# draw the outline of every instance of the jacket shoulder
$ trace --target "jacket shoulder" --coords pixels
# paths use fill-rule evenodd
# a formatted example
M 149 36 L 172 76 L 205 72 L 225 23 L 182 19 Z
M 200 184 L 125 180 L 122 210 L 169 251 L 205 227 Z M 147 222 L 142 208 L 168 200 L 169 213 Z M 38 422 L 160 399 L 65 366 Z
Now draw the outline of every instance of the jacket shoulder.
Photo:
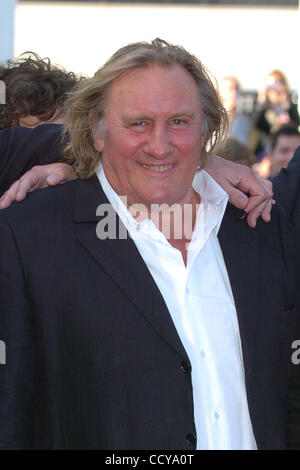
M 55 187 L 41 189 L 28 194 L 25 200 L 21 202 L 15 202 L 9 207 L 0 211 L 0 223 L 6 225 L 10 225 L 15 234 L 19 234 L 22 238 L 27 234 L 37 232 L 42 233 L 43 229 L 46 230 L 59 224 L 64 224 L 72 220 L 78 184 L 78 179 Z

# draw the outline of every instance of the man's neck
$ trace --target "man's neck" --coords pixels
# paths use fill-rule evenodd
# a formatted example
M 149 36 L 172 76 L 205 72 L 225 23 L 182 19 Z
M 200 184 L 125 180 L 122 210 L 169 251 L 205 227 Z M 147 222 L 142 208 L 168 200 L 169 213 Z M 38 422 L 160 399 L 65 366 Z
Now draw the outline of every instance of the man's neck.
M 143 220 L 150 219 L 157 229 L 162 232 L 171 245 L 181 252 L 185 265 L 187 260 L 187 250 L 193 234 L 198 209 L 201 201 L 199 194 L 193 190 L 190 202 L 185 204 L 176 204 L 171 205 L 165 204 L 153 204 L 148 208 L 143 208 L 141 205 L 141 211 L 137 210 L 137 206 L 129 206 L 128 209 L 137 222 L 142 222 Z

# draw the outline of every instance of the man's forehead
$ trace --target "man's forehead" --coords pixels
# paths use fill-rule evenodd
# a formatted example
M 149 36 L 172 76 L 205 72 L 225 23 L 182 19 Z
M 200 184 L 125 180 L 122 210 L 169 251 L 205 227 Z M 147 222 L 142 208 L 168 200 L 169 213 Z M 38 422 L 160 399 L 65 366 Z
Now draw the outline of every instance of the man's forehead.
M 163 76 L 168 77 L 176 76 L 178 81 L 186 83 L 186 86 L 193 86 L 197 88 L 197 86 L 194 78 L 186 68 L 180 64 L 176 63 L 168 65 L 154 63 L 146 66 L 137 67 L 131 68 L 123 72 L 117 77 L 113 81 L 110 88 L 113 89 L 120 89 L 120 87 L 125 87 L 129 84 L 135 82 L 142 83 L 146 83 L 150 81 L 154 83 L 160 84 Z
M 300 145 L 300 135 L 283 135 L 279 137 L 277 142 L 277 146 L 292 146 L 296 145 L 296 146 Z
M 178 64 L 172 65 L 168 67 L 154 64 L 147 67 L 142 67 L 131 69 L 123 73 L 113 81 L 107 95 L 108 102 L 127 104 L 138 108 L 146 105 L 157 104 L 164 101 L 164 105 L 175 102 L 180 106 L 180 104 L 188 109 L 187 102 L 194 106 L 200 104 L 200 99 L 197 85 L 193 77 L 185 68 Z

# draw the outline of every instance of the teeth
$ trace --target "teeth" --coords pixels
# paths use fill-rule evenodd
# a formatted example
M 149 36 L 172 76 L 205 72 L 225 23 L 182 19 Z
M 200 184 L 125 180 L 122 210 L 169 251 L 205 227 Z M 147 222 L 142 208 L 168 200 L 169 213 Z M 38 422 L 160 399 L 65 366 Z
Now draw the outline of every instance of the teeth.
M 171 165 L 159 165 L 161 166 L 155 165 L 152 166 L 143 164 L 142 165 L 144 168 L 149 170 L 161 172 L 164 171 L 171 169 L 173 167 L 172 163 Z

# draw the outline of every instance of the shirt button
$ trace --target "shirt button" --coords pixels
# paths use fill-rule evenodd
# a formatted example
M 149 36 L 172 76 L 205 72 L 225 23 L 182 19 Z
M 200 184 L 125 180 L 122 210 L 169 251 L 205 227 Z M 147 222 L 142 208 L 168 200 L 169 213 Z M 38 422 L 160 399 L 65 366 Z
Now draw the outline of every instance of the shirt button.
M 190 433 L 188 434 L 187 434 L 186 438 L 186 442 L 190 445 L 194 445 L 196 442 L 196 436 L 194 434 Z
M 182 372 L 186 374 L 190 371 L 191 367 L 190 366 L 186 361 L 182 361 L 180 365 L 180 368 Z
M 200 353 L 202 358 L 204 358 L 206 355 L 205 351 L 203 350 L 201 350 Z
M 219 418 L 220 417 L 218 412 L 216 412 L 215 411 L 214 416 L 217 421 Z

